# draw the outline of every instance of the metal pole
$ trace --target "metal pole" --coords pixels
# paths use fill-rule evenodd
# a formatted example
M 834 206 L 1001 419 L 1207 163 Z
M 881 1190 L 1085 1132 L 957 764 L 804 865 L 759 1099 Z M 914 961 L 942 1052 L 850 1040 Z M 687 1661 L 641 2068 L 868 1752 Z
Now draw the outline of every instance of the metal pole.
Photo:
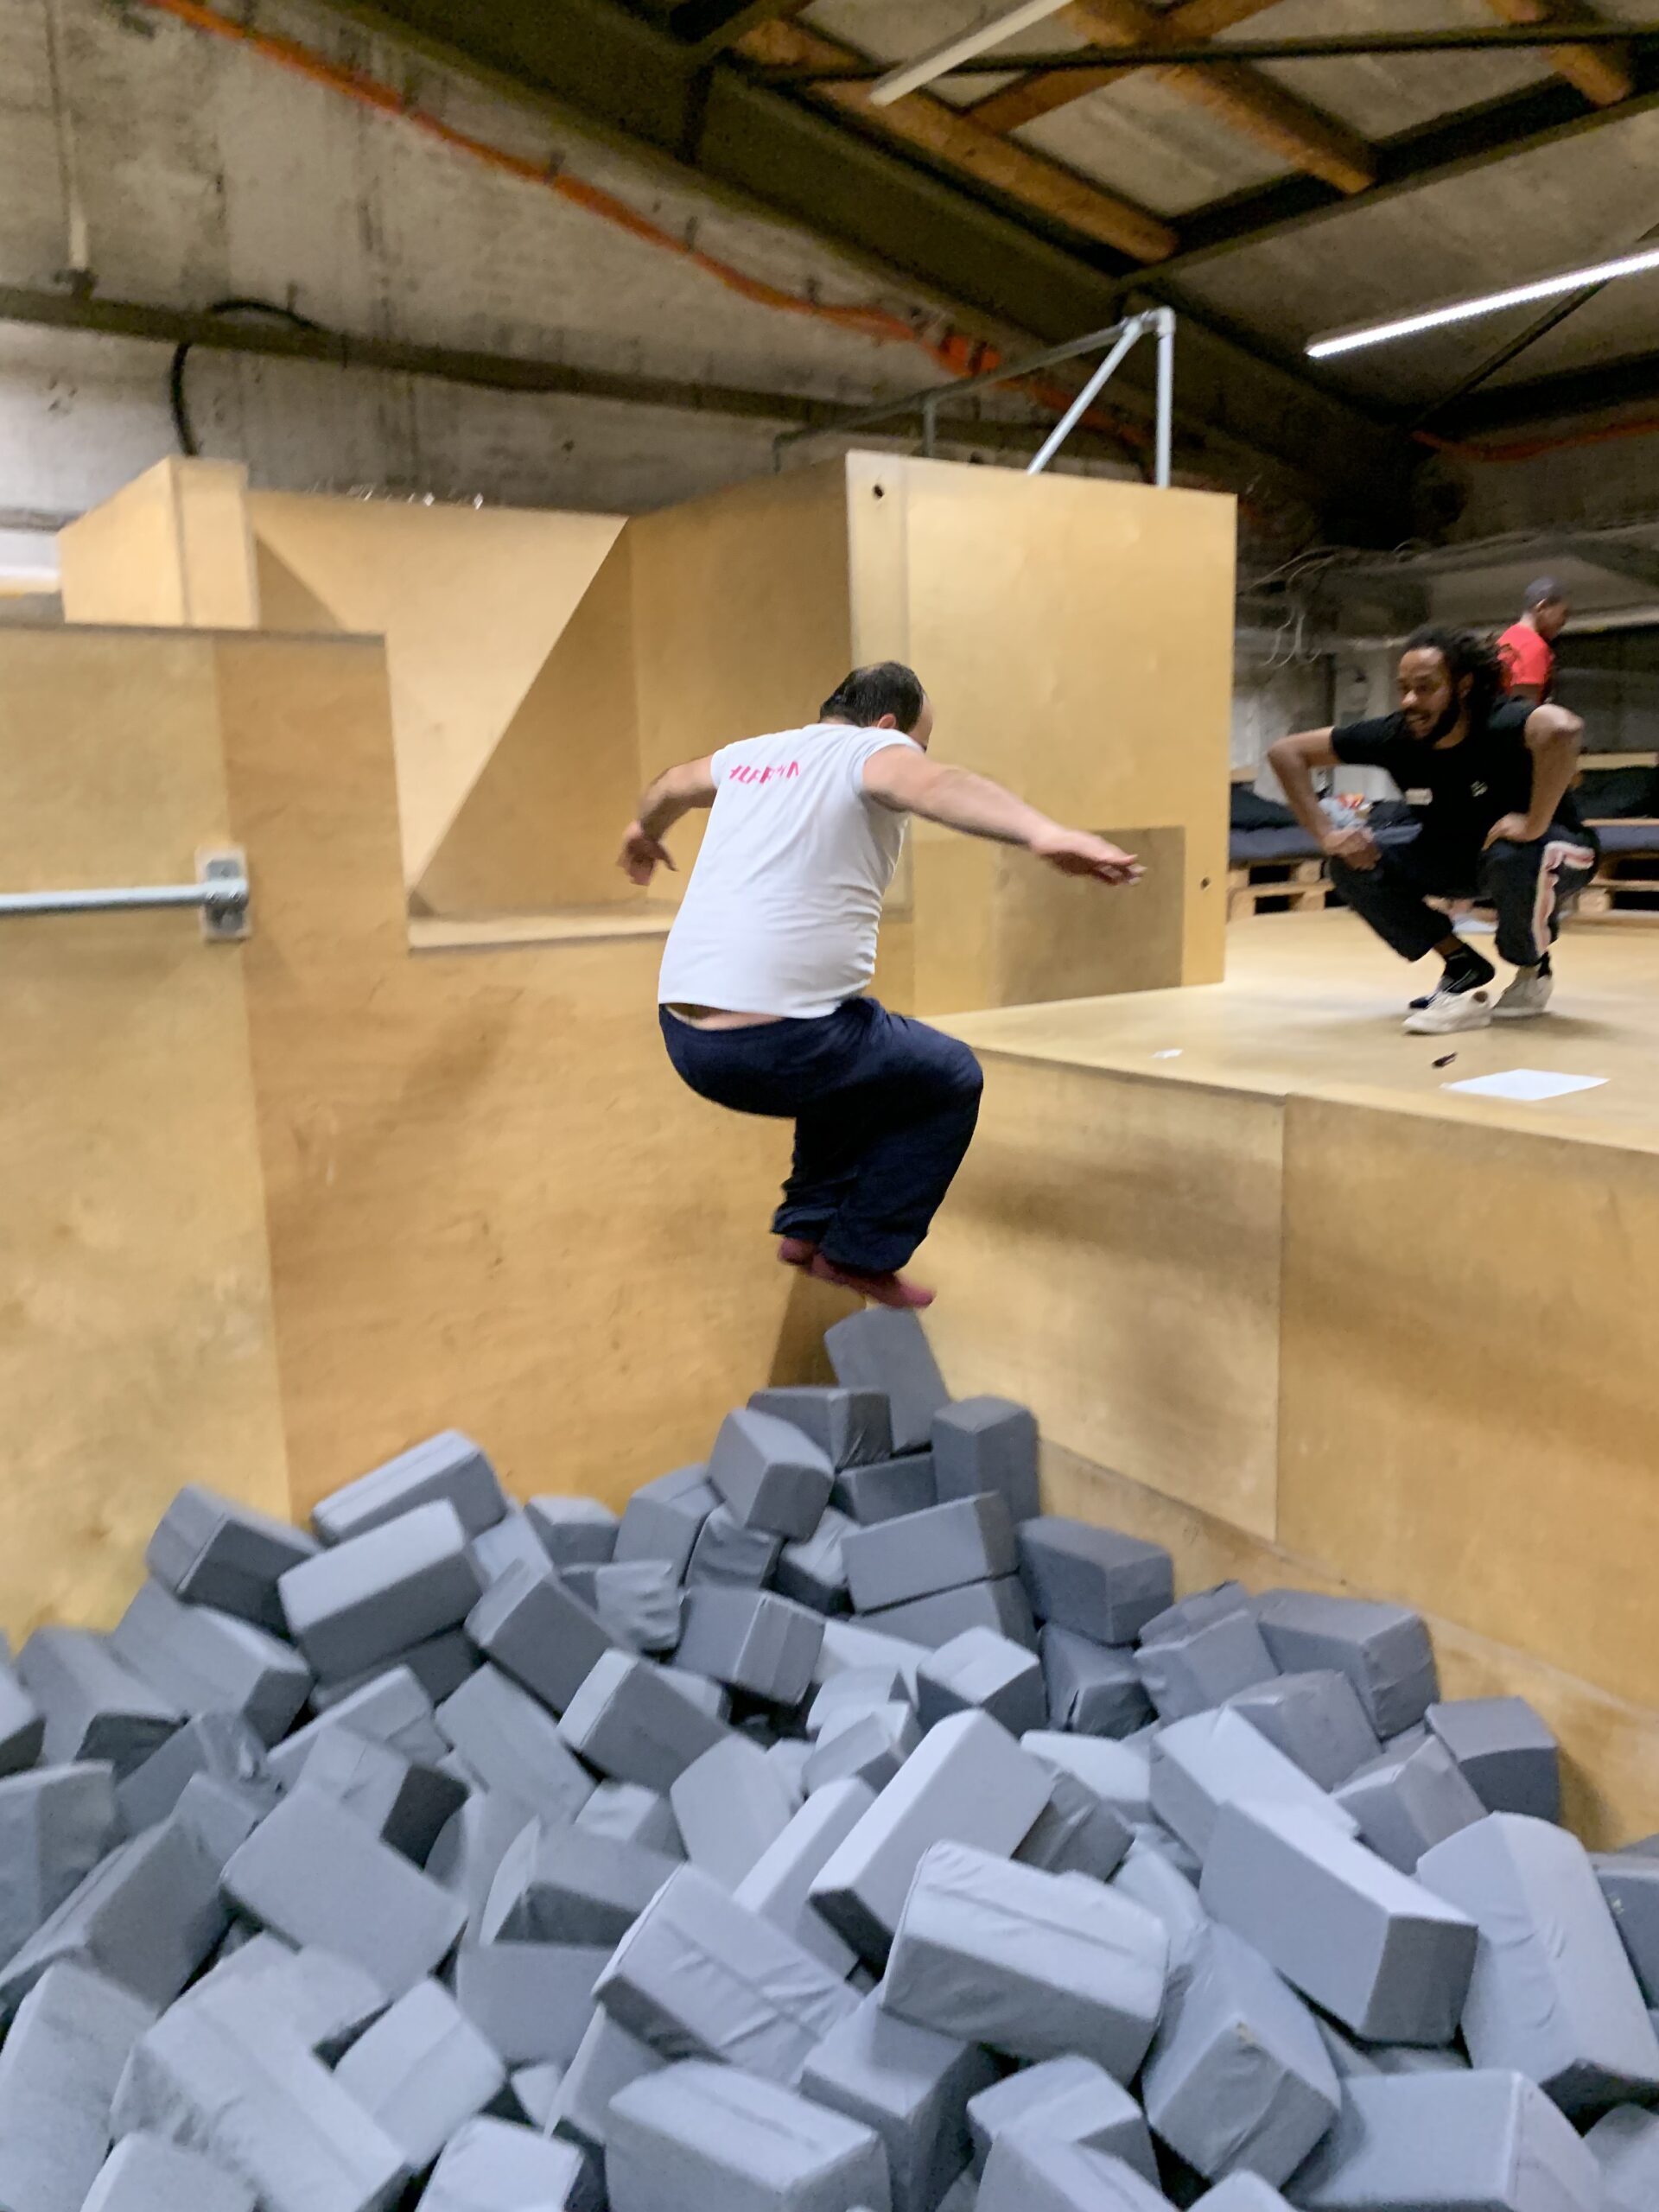
M 938 406 L 935 398 L 924 398 L 921 404 L 923 429 L 922 448 L 924 457 L 933 458 L 936 453 L 938 425 Z
M 1137 317 L 1125 326 L 1115 346 L 1089 379 L 1027 467 L 1027 476 L 1041 474 L 1141 334 L 1147 318 Z
M 1154 318 L 1157 334 L 1156 435 L 1154 481 L 1159 488 L 1167 488 L 1171 483 L 1173 437 L 1174 314 L 1169 308 L 1155 309 Z
M 251 891 L 244 855 L 234 850 L 200 855 L 198 880 L 187 884 L 60 889 L 0 894 L 0 918 L 118 912 L 194 909 L 201 912 L 203 935 L 216 939 L 245 938 Z

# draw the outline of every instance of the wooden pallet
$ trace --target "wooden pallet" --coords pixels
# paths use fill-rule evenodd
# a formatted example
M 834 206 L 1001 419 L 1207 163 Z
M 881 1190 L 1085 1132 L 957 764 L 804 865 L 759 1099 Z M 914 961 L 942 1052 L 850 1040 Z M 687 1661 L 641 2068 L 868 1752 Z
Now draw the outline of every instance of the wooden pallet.
M 1229 868 L 1229 920 L 1265 912 L 1320 911 L 1329 903 L 1330 887 L 1322 861 L 1310 859 L 1294 861 L 1259 861 Z
M 1659 926 L 1659 821 L 1653 822 L 1654 845 L 1651 852 L 1605 855 L 1592 880 L 1580 897 L 1576 912 L 1580 919 Z

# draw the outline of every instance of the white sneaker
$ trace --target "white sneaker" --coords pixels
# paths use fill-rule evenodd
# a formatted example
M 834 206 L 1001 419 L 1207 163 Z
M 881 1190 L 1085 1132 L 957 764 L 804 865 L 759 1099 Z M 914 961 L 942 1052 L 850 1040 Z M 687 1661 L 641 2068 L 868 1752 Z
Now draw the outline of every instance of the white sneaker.
M 1494 1019 L 1517 1020 L 1536 1017 L 1546 1012 L 1553 990 L 1553 976 L 1548 972 L 1535 972 L 1530 975 L 1517 975 L 1501 996 L 1493 1010 Z
M 1443 988 L 1434 993 L 1425 1006 L 1408 1014 L 1403 1026 L 1407 1034 L 1437 1035 L 1471 1030 L 1490 1027 L 1494 1014 L 1486 992 L 1479 988 L 1452 992 Z

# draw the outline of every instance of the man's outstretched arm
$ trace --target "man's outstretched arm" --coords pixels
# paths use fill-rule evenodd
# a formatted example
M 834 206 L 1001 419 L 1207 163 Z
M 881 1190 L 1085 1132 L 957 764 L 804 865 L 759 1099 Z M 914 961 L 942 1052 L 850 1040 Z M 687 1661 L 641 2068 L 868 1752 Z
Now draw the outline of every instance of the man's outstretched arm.
M 653 781 L 640 799 L 636 816 L 626 831 L 618 863 L 633 883 L 642 887 L 648 886 L 658 865 L 673 870 L 676 865 L 662 842 L 670 829 L 690 810 L 711 806 L 716 793 L 709 756 L 668 769 Z
M 1313 770 L 1336 766 L 1338 759 L 1332 743 L 1333 731 L 1330 728 L 1285 736 L 1268 747 L 1268 760 L 1301 828 L 1317 841 L 1322 852 L 1354 868 L 1369 868 L 1376 865 L 1378 849 L 1370 831 L 1359 825 L 1334 829 L 1324 813 L 1312 779 Z
M 1097 836 L 1063 827 L 995 782 L 969 771 L 931 761 L 911 747 L 896 745 L 872 754 L 861 772 L 867 795 L 893 810 L 912 813 L 971 836 L 1020 846 L 1063 872 L 1116 884 L 1136 881 L 1143 872 L 1133 856 Z

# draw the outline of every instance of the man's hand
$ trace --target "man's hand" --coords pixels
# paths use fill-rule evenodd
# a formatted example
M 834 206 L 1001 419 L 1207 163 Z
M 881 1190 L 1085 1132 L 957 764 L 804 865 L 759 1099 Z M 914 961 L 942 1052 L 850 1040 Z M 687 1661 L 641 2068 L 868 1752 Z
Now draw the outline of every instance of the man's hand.
M 1029 838 L 1028 848 L 1034 856 L 1066 874 L 1090 877 L 1111 886 L 1137 882 L 1145 873 L 1134 856 L 1093 834 L 1054 827 L 1038 831 Z
M 1325 857 L 1342 861 L 1351 868 L 1363 871 L 1376 868 L 1380 854 L 1373 834 L 1363 826 L 1354 824 L 1327 832 L 1321 839 L 1321 847 Z
M 1535 827 L 1525 815 L 1512 812 L 1501 817 L 1494 823 L 1484 837 L 1483 849 L 1489 849 L 1498 842 L 1525 843 L 1534 842 L 1542 836 L 1548 825 Z
M 676 864 L 661 841 L 648 835 L 635 819 L 626 831 L 618 864 L 634 885 L 639 887 L 649 887 L 657 867 L 662 866 L 674 872 Z

